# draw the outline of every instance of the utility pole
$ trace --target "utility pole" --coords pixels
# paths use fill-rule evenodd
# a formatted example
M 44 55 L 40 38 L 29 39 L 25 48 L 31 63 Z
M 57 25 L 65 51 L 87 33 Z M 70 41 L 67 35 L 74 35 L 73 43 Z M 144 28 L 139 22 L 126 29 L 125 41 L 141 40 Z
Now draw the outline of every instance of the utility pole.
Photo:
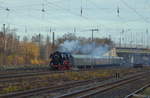
M 27 33 L 27 26 L 25 26 L 25 33 Z
M 94 41 L 94 31 L 99 31 L 99 29 L 91 29 L 90 31 L 92 31 L 92 38 L 91 39 L 92 39 L 92 42 Z M 93 59 L 93 55 L 92 55 L 92 62 L 91 63 L 93 63 L 91 64 L 91 68 L 93 68 L 94 65 L 94 59 Z M 92 44 L 93 45 L 93 44 Z M 93 46 L 94 47 L 94 46 Z
M 55 42 L 55 32 L 53 32 L 52 35 L 52 48 L 54 48 Z
M 149 33 L 148 35 L 149 32 L 147 28 L 146 30 L 146 34 L 147 38 L 147 48 L 149 48 L 149 46 L 148 43 L 149 45 L 148 41 L 149 35 L 148 37 Z
M 50 44 L 52 41 L 51 40 L 51 36 L 52 28 L 50 26 L 49 30 L 50 36 Z
M 52 31 L 51 26 L 49 29 L 50 34 Z
M 3 60 L 3 64 L 5 64 L 6 59 L 5 61 L 6 57 L 6 33 L 5 24 L 3 24 L 3 34 L 4 32 L 3 41 L 4 43 L 3 46 L 4 44 L 3 48 L 4 46 L 3 51 L 4 55 Z
M 39 56 L 40 60 L 42 56 L 41 50 L 42 46 L 41 45 L 41 34 L 39 33 L 38 38 L 39 46 L 40 54 L 40 58 Z
M 93 36 L 94 30 L 93 28 L 92 30 L 92 41 L 93 43 L 93 38 L 94 34 Z
M 6 31 L 5 24 L 3 24 L 3 28 L 4 38 L 4 53 L 6 50 Z
M 74 28 L 73 32 L 76 33 L 76 28 Z
M 41 34 L 39 34 L 39 48 L 41 45 Z

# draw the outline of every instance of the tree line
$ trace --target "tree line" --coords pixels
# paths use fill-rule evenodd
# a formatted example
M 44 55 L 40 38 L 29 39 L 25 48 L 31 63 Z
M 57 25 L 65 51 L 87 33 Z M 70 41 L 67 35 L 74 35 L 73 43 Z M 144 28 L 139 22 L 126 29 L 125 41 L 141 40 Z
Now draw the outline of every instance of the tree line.
M 45 39 L 44 36 L 45 35 L 38 34 L 31 37 L 31 39 L 30 39 L 26 36 L 23 37 L 21 41 L 20 38 L 15 32 L 17 31 L 15 29 L 9 30 L 6 29 L 5 33 L 2 29 L 0 32 L 0 65 L 25 65 L 29 64 L 36 65 L 42 64 L 40 65 L 48 64 L 49 62 L 49 56 L 53 51 L 57 50 L 57 49 L 61 43 L 62 43 L 66 40 L 79 40 L 83 42 L 84 43 L 88 43 L 92 40 L 90 38 L 78 37 L 74 35 L 76 34 L 70 33 L 64 34 L 63 36 L 54 40 L 55 42 L 54 46 L 53 43 L 50 39 L 51 39 L 48 35 Z M 113 43 L 110 39 L 106 38 L 101 39 L 99 38 L 95 38 L 94 41 L 101 44 L 105 44 L 112 45 Z

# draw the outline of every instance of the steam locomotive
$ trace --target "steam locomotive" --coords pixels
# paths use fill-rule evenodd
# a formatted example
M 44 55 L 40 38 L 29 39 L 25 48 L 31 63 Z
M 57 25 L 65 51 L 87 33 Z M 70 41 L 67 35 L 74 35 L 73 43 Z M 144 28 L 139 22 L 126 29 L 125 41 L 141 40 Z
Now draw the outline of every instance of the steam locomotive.
M 89 68 L 94 67 L 92 68 L 100 67 L 115 66 L 120 66 L 122 64 L 123 60 L 123 58 L 121 57 L 101 57 L 97 56 L 83 55 L 72 55 L 71 53 L 63 52 L 55 51 L 57 52 L 52 53 L 50 56 L 51 61 L 50 62 L 49 66 L 50 66 L 52 70 L 69 70 L 73 68 Z
M 68 53 L 56 51 L 57 52 L 52 53 L 50 56 L 51 61 L 50 62 L 49 66 L 50 66 L 52 70 L 70 70 L 72 66 L 72 62 L 73 58 L 71 54 L 72 53 Z

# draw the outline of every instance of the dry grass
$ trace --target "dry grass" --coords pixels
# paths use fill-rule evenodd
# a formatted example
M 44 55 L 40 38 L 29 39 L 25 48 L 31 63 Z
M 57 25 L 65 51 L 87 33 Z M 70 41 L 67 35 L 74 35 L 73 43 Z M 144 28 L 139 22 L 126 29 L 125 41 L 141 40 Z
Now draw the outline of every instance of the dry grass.
M 115 76 L 113 75 L 117 72 L 122 73 L 119 75 L 123 76 L 127 74 L 134 73 L 139 70 L 135 69 L 102 69 L 104 70 L 100 69 L 99 70 L 89 71 L 72 72 L 58 73 L 54 74 L 44 75 L 45 76 L 41 75 L 37 76 L 36 79 L 25 79 L 21 78 L 21 79 L 17 85 L 12 83 L 11 84 L 9 83 L 1 83 L 0 85 L 3 85 L 7 87 L 2 88 L 0 91 L 1 95 L 3 93 L 7 93 L 19 91 L 25 90 L 33 88 L 37 88 L 49 86 L 53 86 L 63 84 L 67 82 L 72 81 L 87 80 L 97 78 L 102 78 L 106 77 Z

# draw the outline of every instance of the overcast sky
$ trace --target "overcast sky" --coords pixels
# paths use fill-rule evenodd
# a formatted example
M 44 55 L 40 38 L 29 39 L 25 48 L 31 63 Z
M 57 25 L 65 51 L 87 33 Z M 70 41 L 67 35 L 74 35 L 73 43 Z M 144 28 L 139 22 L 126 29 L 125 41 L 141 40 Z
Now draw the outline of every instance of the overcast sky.
M 99 32 L 94 35 L 98 36 L 102 36 L 109 35 L 118 37 L 118 33 L 123 29 L 125 29 L 125 32 L 135 32 L 135 34 L 143 32 L 145 32 L 147 28 L 150 29 L 150 1 L 148 0 L 0 0 L 0 21 L 1 27 L 3 23 L 4 24 L 8 25 L 12 28 L 17 28 L 18 30 L 17 32 L 21 35 L 32 35 L 37 33 L 41 33 L 48 34 L 50 26 L 52 29 L 52 31 L 59 32 L 58 36 L 64 33 L 65 32 L 73 32 L 74 28 L 76 28 L 76 32 L 80 33 L 77 35 L 86 36 L 90 36 L 90 33 L 85 34 L 86 32 L 90 32 L 89 29 L 95 28 L 99 28 L 100 30 Z M 126 36 L 130 36 L 130 34 L 126 34 Z M 81 7 L 82 9 L 82 16 L 81 13 Z M 117 10 L 119 10 L 119 13 L 117 13 Z M 42 9 L 44 10 L 42 13 Z M 8 7 L 9 11 L 7 9 Z

